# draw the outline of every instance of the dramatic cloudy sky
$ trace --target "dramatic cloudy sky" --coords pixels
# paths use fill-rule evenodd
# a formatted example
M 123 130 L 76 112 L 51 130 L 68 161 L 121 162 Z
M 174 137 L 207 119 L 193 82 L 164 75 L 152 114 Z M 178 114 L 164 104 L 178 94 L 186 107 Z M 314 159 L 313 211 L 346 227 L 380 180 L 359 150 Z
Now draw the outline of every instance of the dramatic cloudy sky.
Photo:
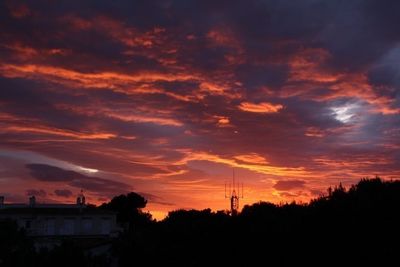
M 348 186 L 363 177 L 379 175 L 386 179 L 400 178 L 400 15 L 400 1 L 339 0 L 269 1 L 131 1 L 5 1 L 0 4 L 0 192 L 9 201 L 23 201 L 32 193 L 45 202 L 71 202 L 82 188 L 91 203 L 100 203 L 115 195 L 133 190 L 142 194 L 149 200 L 148 208 L 157 218 L 169 210 L 180 208 L 228 209 L 228 203 L 224 198 L 224 183 L 232 177 L 232 168 L 245 188 L 243 204 L 262 200 L 276 202 L 297 200 L 306 201 L 321 194 L 328 186 L 342 183 Z

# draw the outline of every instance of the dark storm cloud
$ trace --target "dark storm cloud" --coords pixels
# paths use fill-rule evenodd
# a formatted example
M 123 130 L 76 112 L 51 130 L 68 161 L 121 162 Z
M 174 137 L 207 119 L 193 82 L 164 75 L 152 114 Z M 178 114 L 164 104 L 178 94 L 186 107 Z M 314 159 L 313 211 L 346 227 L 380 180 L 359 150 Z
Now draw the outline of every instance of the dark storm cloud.
M 39 181 L 52 182 L 58 183 L 59 182 L 64 182 L 69 185 L 74 187 L 101 194 L 111 195 L 116 193 L 129 191 L 130 186 L 124 183 L 97 177 L 87 176 L 74 171 L 66 170 L 61 168 L 48 165 L 44 164 L 27 164 L 26 166 L 30 171 L 31 176 Z
M 249 64 L 243 65 L 237 68 L 237 76 L 240 80 L 244 82 L 244 84 L 250 88 L 258 88 L 261 86 L 267 85 L 273 88 L 278 88 L 284 84 L 287 79 L 288 74 L 288 70 L 287 66 L 281 65 L 282 66 L 270 65 L 260 66 L 256 66 Z
M 66 189 L 58 189 L 54 190 L 55 195 L 62 197 L 66 197 L 67 198 L 72 196 L 72 192 L 70 190 Z
M 0 98 L 3 104 L 0 111 L 7 112 L 21 117 L 25 120 L 34 119 L 32 120 L 39 119 L 41 123 L 62 128 L 71 129 L 81 129 L 88 124 L 89 120 L 88 116 L 78 116 L 75 114 L 58 109 L 55 105 L 74 103 L 74 105 L 84 105 L 90 102 L 85 95 L 75 96 L 63 92 L 62 88 L 58 87 L 58 92 L 49 89 L 48 85 L 41 83 L 32 81 L 28 81 L 24 79 L 8 79 L 0 78 L 0 85 L 2 89 L 0 93 Z
M 47 196 L 47 192 L 45 190 L 41 189 L 37 190 L 38 189 L 27 189 L 29 190 L 25 190 L 27 191 L 25 192 L 27 196 L 34 196 L 44 198 Z
M 380 95 L 387 95 L 398 98 L 400 93 L 399 89 L 400 83 L 400 72 L 398 67 L 398 63 L 400 59 L 400 47 L 396 47 L 388 51 L 378 62 L 378 63 L 369 70 L 369 76 L 371 83 L 381 87 L 379 91 Z

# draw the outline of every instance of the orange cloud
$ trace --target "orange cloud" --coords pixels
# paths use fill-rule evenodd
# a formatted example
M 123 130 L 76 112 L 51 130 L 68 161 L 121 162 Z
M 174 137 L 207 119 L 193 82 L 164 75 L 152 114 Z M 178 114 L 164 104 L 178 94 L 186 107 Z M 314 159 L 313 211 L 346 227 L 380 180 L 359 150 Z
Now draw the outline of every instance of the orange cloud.
M 177 162 L 177 164 L 185 164 L 190 161 L 197 160 L 203 160 L 217 163 L 221 163 L 227 165 L 231 167 L 241 168 L 245 169 L 259 173 L 272 175 L 277 176 L 305 177 L 310 173 L 303 167 L 283 167 L 270 165 L 265 159 L 257 155 L 252 154 L 243 156 L 244 155 L 239 155 L 232 158 L 224 158 L 217 155 L 212 154 L 203 152 L 195 152 L 182 150 L 180 151 L 186 153 L 186 157 L 180 161 Z M 244 162 L 243 159 L 249 160 Z M 257 160 L 254 162 L 250 161 L 251 160 Z
M 236 54 L 240 54 L 243 53 L 243 49 L 241 46 L 239 39 L 237 38 L 232 30 L 226 27 L 216 27 L 207 33 L 207 38 L 215 45 L 230 47 L 235 49 Z
M 369 166 L 382 165 L 393 163 L 393 160 L 386 158 L 379 158 L 375 156 L 371 157 L 366 156 L 364 157 L 356 157 L 351 159 L 353 160 L 343 160 L 331 159 L 327 157 L 322 157 L 313 159 L 313 161 L 323 165 L 340 169 L 347 168 L 353 169 L 354 170 L 358 168 L 365 168 Z
M 161 110 L 145 107 L 137 107 L 134 111 L 130 108 L 123 107 L 117 108 L 99 107 L 99 103 L 96 103 L 96 105 L 83 107 L 63 104 L 56 104 L 57 109 L 63 110 L 71 112 L 78 114 L 83 114 L 89 116 L 100 116 L 112 118 L 122 121 L 129 122 L 148 123 L 152 123 L 162 125 L 176 126 L 177 127 L 183 126 L 183 123 L 171 117 L 171 113 L 168 111 L 159 111 Z M 106 103 L 103 104 L 106 106 Z M 0 116 L 1 119 L 1 113 Z
M 259 164 L 269 164 L 264 157 L 261 156 L 255 153 L 250 153 L 252 154 L 240 155 L 234 157 L 234 158 L 240 161 L 248 163 Z
M 152 123 L 162 125 L 178 126 L 182 126 L 184 124 L 172 118 L 164 118 L 148 116 L 135 114 L 125 114 L 127 115 L 116 113 L 118 112 L 107 112 L 105 116 L 115 118 L 124 121 L 128 121 L 144 123 Z
M 24 65 L 2 64 L 0 67 L 1 74 L 6 77 L 17 77 L 38 78 L 45 79 L 60 83 L 60 79 L 73 82 L 85 87 L 102 88 L 106 87 L 110 88 L 114 88 L 118 85 L 122 85 L 134 82 L 174 81 L 184 81 L 198 79 L 198 77 L 192 75 L 180 74 L 150 73 L 141 73 L 125 74 L 114 72 L 88 73 L 83 73 L 63 68 L 43 65 L 36 65 L 32 64 Z
M 207 33 L 207 37 L 210 42 L 212 46 L 222 46 L 227 47 L 231 50 L 224 55 L 225 60 L 228 65 L 237 65 L 245 62 L 245 55 L 244 57 L 245 52 L 239 39 L 237 38 L 232 30 L 226 27 L 216 27 Z
M 304 135 L 310 137 L 316 137 L 320 138 L 325 136 L 325 132 L 315 127 L 308 127 Z
M 58 67 L 44 65 L 28 64 L 23 65 L 11 64 L 0 64 L 0 75 L 10 78 L 25 78 L 43 80 L 74 87 L 81 87 L 90 89 L 107 88 L 117 92 L 122 92 L 128 94 L 163 94 L 181 101 L 190 102 L 197 102 L 203 99 L 205 95 L 223 95 L 229 98 L 237 98 L 241 96 L 233 92 L 229 92 L 227 85 L 220 85 L 212 81 L 210 81 L 200 75 L 181 73 L 176 74 L 155 72 L 142 72 L 129 74 L 125 73 L 111 72 L 84 73 L 69 69 Z M 195 81 L 200 83 L 200 90 L 188 95 L 182 95 L 159 88 L 155 88 L 153 84 L 157 82 L 183 82 L 186 81 Z
M 25 45 L 19 42 L 13 42 L 15 43 L 7 44 L 2 45 L 7 48 L 14 51 L 16 55 L 17 56 L 23 59 L 26 59 L 31 58 L 39 54 L 39 52 L 38 50 L 31 47 Z
M 72 15 L 68 15 L 61 18 L 61 22 L 62 21 L 68 24 L 74 28 L 81 31 L 90 30 L 88 29 L 99 31 L 97 32 L 105 33 L 113 39 L 118 41 L 129 47 L 136 47 L 140 46 L 148 48 L 159 42 L 160 36 L 166 30 L 160 27 L 156 27 L 149 31 L 143 32 L 133 27 L 128 26 L 122 22 L 114 19 L 110 17 L 102 15 L 95 17 L 91 19 L 86 19 Z
M 276 113 L 280 111 L 283 107 L 283 105 L 279 104 L 274 104 L 266 102 L 263 102 L 256 104 L 257 103 L 243 102 L 237 107 L 241 110 L 249 112 L 260 113 Z
M 161 94 L 166 95 L 177 100 L 183 101 L 186 102 L 195 102 L 199 99 L 195 96 L 191 95 L 182 95 L 175 93 L 167 91 L 161 88 L 156 88 L 152 85 L 147 84 L 143 84 L 141 85 L 136 86 L 133 88 L 129 88 L 125 90 L 125 93 L 134 94 Z
M 229 117 L 223 116 L 215 116 L 217 115 L 213 116 L 217 121 L 217 126 L 220 127 L 231 127 L 230 121 Z
M 223 87 L 209 82 L 202 82 L 199 87 L 200 87 L 201 90 L 210 92 L 214 94 L 223 94 L 225 92 L 226 88 Z
M 20 19 L 30 15 L 31 13 L 31 12 L 28 6 L 24 4 L 19 4 L 11 2 L 9 2 L 8 5 L 8 7 L 12 16 L 15 18 Z
M 224 125 L 225 124 L 229 124 L 230 122 L 229 118 L 225 117 L 221 118 L 218 120 L 218 123 Z
M 325 83 L 329 83 L 338 81 L 343 75 L 339 73 L 334 73 L 330 71 L 324 70 L 320 65 L 330 58 L 330 54 L 326 50 L 319 48 L 309 48 L 301 51 L 289 60 L 289 65 L 291 70 L 290 73 L 289 81 L 303 81 Z
M 213 30 L 207 33 L 207 37 L 214 41 L 216 44 L 223 45 L 231 45 L 234 43 L 236 43 L 236 41 L 230 33 L 221 31 L 222 30 Z
M 117 135 L 110 133 L 88 133 L 76 132 L 68 130 L 61 129 L 42 126 L 6 126 L 1 128 L 0 132 L 5 133 L 11 132 L 14 133 L 20 133 L 27 132 L 36 134 L 55 135 L 59 136 L 70 137 L 80 139 L 106 139 L 115 138 Z

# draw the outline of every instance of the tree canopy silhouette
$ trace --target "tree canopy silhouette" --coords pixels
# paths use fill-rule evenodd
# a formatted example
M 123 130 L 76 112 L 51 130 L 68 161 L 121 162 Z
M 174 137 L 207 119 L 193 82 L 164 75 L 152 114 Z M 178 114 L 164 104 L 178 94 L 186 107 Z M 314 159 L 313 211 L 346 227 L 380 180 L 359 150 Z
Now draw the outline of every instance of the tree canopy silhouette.
M 400 195 L 400 181 L 384 181 L 376 177 L 375 179 L 364 179 L 347 189 L 341 184 L 328 190 L 326 194 L 321 196 L 307 204 L 290 203 L 279 205 L 266 202 L 261 202 L 245 206 L 237 217 L 232 217 L 222 212 L 213 212 L 208 209 L 200 211 L 194 210 L 179 210 L 171 212 L 164 220 L 143 231 L 143 235 L 133 242 L 135 251 L 146 259 L 146 264 L 159 264 L 179 266 L 201 266 L 213 264 L 236 266 L 255 266 L 261 265 L 282 266 L 321 264 L 320 258 L 330 260 L 323 265 L 342 265 L 345 257 L 346 263 L 355 265 L 366 264 L 386 265 L 396 261 L 400 235 L 399 225 Z M 126 260 L 126 267 L 135 262 Z
M 113 211 L 117 213 L 117 219 L 118 223 L 127 224 L 131 229 L 133 225 L 141 225 L 147 223 L 151 220 L 151 214 L 142 212 L 141 209 L 146 207 L 148 201 L 144 197 L 134 192 L 131 192 L 125 195 L 119 195 L 112 198 L 110 202 L 104 203 L 100 206 L 101 209 L 105 209 Z

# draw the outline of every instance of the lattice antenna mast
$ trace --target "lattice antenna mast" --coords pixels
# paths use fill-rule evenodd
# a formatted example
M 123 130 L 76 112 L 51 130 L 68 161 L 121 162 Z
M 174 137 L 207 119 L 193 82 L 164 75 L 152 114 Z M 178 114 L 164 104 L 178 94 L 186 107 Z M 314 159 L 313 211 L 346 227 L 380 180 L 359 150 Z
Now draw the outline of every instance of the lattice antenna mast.
M 232 179 L 232 184 L 228 183 L 228 189 L 227 186 L 226 182 L 225 184 L 225 198 L 229 198 L 230 200 L 230 211 L 232 216 L 236 216 L 238 214 L 239 208 L 239 199 L 244 197 L 243 192 L 243 183 L 240 184 L 235 182 L 235 171 L 233 168 Z M 228 195 L 227 192 L 227 188 L 228 190 Z M 241 193 L 240 191 L 241 188 Z

